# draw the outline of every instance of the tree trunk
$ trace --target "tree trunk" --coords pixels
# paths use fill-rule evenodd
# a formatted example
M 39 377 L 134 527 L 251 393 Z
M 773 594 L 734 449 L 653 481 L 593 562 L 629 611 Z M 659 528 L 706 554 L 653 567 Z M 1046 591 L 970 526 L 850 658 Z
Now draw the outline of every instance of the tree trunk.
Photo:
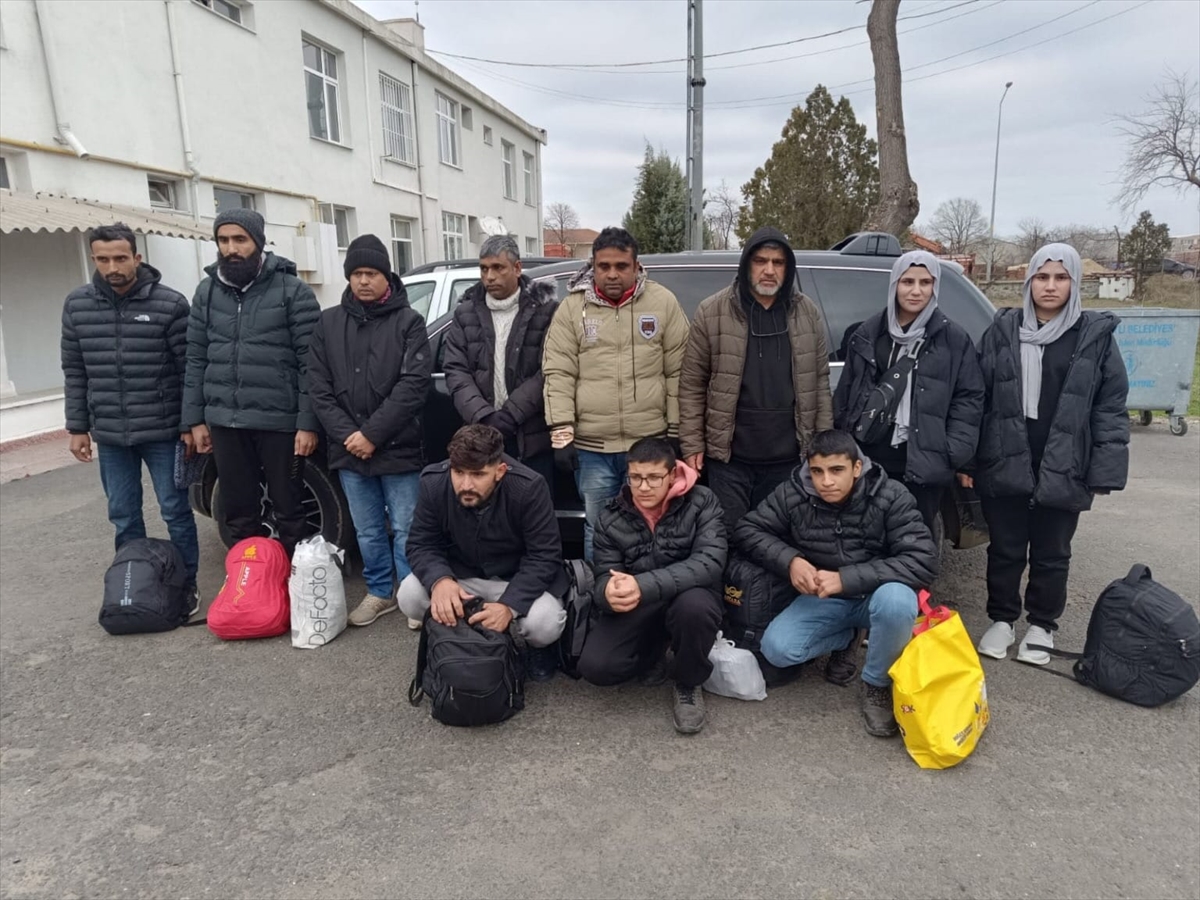
M 917 186 L 911 177 L 908 164 L 901 89 L 901 71 L 896 30 L 896 22 L 900 0 L 874 0 L 866 25 L 874 63 L 880 182 L 880 201 L 868 218 L 865 229 L 901 235 L 915 222 L 920 209 Z

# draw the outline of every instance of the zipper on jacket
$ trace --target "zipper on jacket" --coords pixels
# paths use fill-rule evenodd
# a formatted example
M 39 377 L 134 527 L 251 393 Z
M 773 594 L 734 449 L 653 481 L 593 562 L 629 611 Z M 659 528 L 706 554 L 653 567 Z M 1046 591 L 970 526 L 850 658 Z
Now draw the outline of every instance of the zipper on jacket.
M 836 518 L 834 531 L 838 557 L 840 559 L 845 559 L 842 535 L 843 530 L 841 514 L 839 512 Z
M 119 301 L 114 306 L 116 318 L 116 362 L 118 377 L 118 391 L 123 428 L 127 439 L 130 437 L 129 419 L 127 413 L 127 402 L 122 361 L 123 321 L 123 302 Z
M 232 422 L 232 427 L 237 427 L 237 411 L 240 407 L 238 397 L 241 385 L 239 360 L 240 354 L 240 335 L 244 295 L 235 296 L 236 309 L 233 360 L 234 388 Z

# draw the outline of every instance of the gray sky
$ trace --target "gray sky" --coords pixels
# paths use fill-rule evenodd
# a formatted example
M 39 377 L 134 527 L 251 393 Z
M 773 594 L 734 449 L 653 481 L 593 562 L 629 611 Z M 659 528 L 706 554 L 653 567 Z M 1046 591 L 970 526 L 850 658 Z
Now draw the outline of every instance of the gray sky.
M 990 203 L 997 108 L 1006 80 L 1015 82 L 1004 103 L 996 223 L 997 234 L 1015 233 L 1019 219 L 1035 215 L 1050 225 L 1073 223 L 1126 228 L 1132 222 L 1111 203 L 1125 146 L 1113 120 L 1120 113 L 1137 112 L 1167 67 L 1194 75 L 1200 70 L 1200 2 L 1182 0 L 903 0 L 898 25 L 910 167 L 920 190 L 921 224 L 949 197 L 976 198 L 986 214 Z M 705 56 L 846 29 L 843 33 L 771 49 L 705 59 L 705 184 L 711 190 L 723 179 L 738 189 L 768 157 L 790 111 L 819 82 L 851 100 L 858 118 L 875 135 L 873 68 L 864 26 L 870 3 L 845 0 L 704 0 Z M 646 140 L 685 161 L 685 63 L 595 70 L 511 67 L 434 55 L 439 60 L 549 134 L 543 165 L 544 199 L 572 203 L 586 228 L 617 224 L 630 203 L 636 171 Z M 549 64 L 609 64 L 686 57 L 685 0 L 424 0 L 418 5 L 428 50 L 490 59 Z M 1141 204 L 1176 234 L 1200 233 L 1200 190 L 1188 196 L 1156 189 Z M 378 19 L 413 16 L 413 0 L 355 0 Z

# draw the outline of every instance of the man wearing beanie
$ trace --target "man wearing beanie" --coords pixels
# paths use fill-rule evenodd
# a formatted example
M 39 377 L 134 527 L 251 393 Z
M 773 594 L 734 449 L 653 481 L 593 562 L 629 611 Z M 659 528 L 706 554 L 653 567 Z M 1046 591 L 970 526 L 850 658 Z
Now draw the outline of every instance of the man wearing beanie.
M 309 390 L 313 408 L 327 435 L 329 468 L 337 471 L 350 509 L 362 558 L 367 594 L 348 619 L 352 625 L 365 626 L 397 608 L 394 587 L 411 573 L 405 546 L 417 499 L 420 471 L 425 464 L 422 415 L 433 367 L 424 320 L 409 304 L 404 285 L 391 268 L 385 245 L 375 235 L 364 234 L 350 243 L 343 267 L 348 283 L 339 306 L 323 311 L 312 337 L 309 358 Z M 410 619 L 409 627 L 419 629 L 421 620 Z
M 191 427 L 197 451 L 214 453 L 226 526 L 233 540 L 267 534 L 261 514 L 261 484 L 265 483 L 279 538 L 289 553 L 309 532 L 303 511 L 303 460 L 317 448 L 317 420 L 310 406 L 307 383 L 309 337 L 321 311 L 311 288 L 297 276 L 295 263 L 265 250 L 264 218 L 253 210 L 235 209 L 220 213 L 213 224 L 219 256 L 195 291 L 188 327 L 187 361 L 182 424 Z

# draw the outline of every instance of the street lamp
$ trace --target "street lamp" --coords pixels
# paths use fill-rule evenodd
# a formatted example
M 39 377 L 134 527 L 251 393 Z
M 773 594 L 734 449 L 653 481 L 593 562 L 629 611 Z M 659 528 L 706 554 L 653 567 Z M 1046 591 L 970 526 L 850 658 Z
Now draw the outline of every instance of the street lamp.
M 990 284 L 992 280 L 995 245 L 994 231 L 999 148 L 1000 144 L 1000 133 L 1003 101 L 1014 82 L 1010 81 L 1005 84 L 1005 89 L 999 104 L 997 123 L 997 131 L 991 209 L 989 232 L 989 255 L 986 273 L 986 281 Z

